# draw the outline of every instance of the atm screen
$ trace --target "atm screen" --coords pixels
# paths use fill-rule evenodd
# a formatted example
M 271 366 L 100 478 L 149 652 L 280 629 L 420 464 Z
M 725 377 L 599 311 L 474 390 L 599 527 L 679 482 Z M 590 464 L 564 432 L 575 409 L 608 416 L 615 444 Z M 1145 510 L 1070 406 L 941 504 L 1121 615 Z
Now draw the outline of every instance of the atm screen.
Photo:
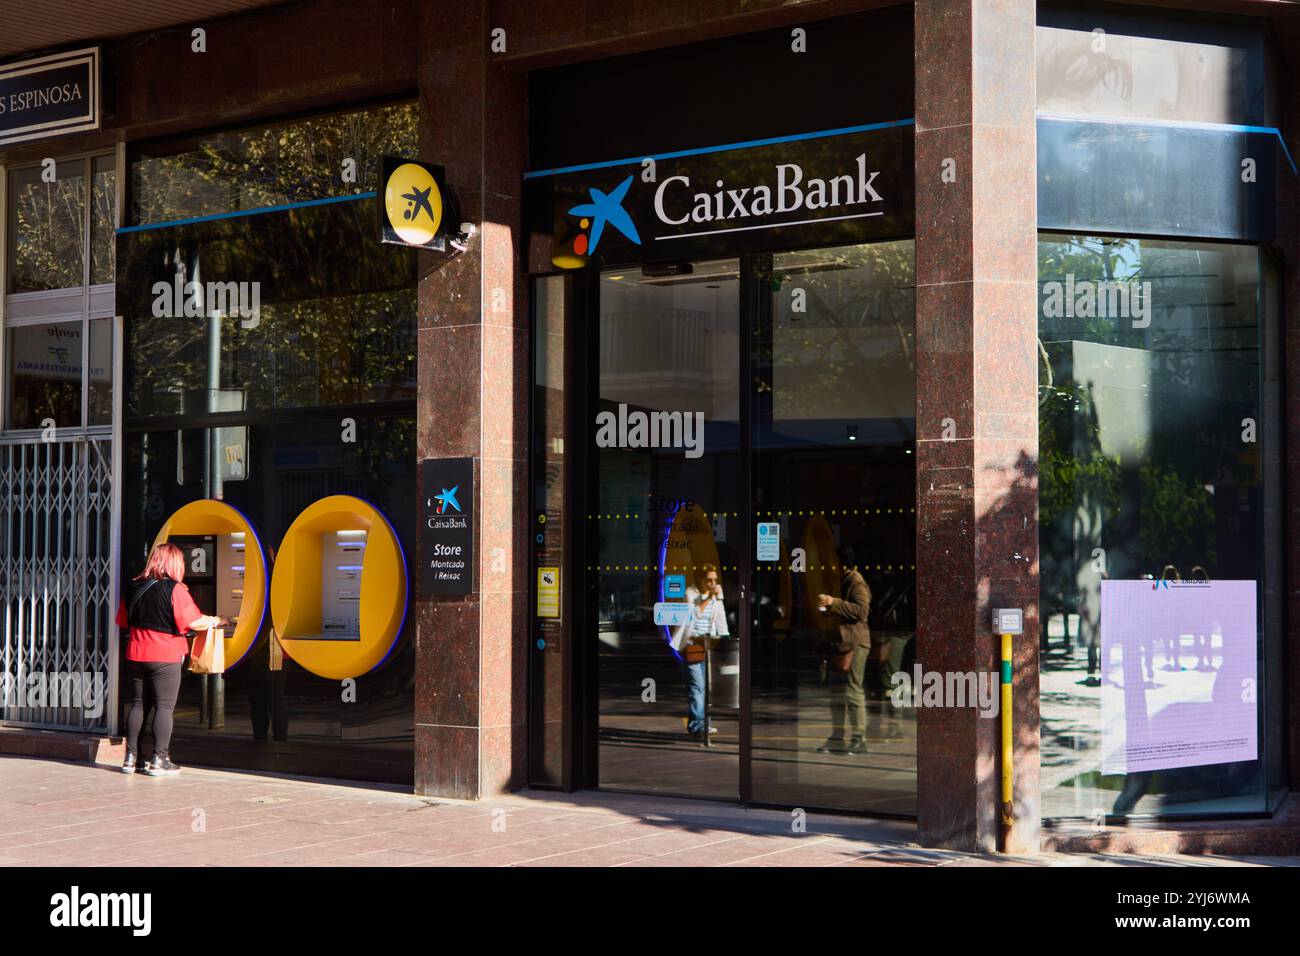
M 360 530 L 342 530 L 322 535 L 323 560 L 322 565 L 322 640 L 360 641 L 360 608 L 362 567 L 368 532 Z
M 233 622 L 237 621 L 244 591 L 245 558 L 244 533 L 220 534 L 217 539 L 216 556 L 217 573 L 216 590 L 216 613 L 220 616 L 228 618 Z
M 243 594 L 245 561 L 243 533 L 228 533 L 216 535 L 190 536 L 175 536 L 169 540 L 184 551 L 186 562 L 185 583 L 199 608 L 206 615 L 217 615 L 237 622 Z M 228 638 L 234 634 L 232 626 L 225 631 Z
M 216 588 L 213 584 L 192 582 L 187 576 L 185 583 L 200 611 L 206 615 L 211 614 L 215 601 Z

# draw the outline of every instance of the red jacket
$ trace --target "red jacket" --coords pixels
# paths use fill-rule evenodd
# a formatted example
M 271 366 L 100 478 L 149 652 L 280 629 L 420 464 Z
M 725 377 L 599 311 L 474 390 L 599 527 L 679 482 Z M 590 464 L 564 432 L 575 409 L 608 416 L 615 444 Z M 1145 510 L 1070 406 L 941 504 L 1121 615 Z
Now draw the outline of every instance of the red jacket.
M 142 662 L 180 663 L 189 651 L 188 640 L 183 636 L 195 621 L 204 616 L 183 584 L 177 582 L 172 593 L 172 608 L 178 635 L 141 628 L 131 627 L 126 651 L 126 660 Z M 128 618 L 125 602 L 121 602 L 115 620 L 119 627 L 128 627 Z

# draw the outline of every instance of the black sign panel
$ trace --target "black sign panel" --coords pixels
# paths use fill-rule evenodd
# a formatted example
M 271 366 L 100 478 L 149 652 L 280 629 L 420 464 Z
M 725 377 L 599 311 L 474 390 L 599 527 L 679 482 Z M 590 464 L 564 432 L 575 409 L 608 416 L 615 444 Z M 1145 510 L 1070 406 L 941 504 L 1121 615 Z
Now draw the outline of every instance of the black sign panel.
M 98 129 L 100 124 L 100 65 L 98 48 L 88 48 L 0 66 L 0 146 L 72 132 Z
M 913 123 L 909 119 L 851 130 L 743 144 L 729 149 L 693 151 L 588 168 L 529 174 L 529 209 L 552 217 L 549 226 L 534 222 L 532 230 L 551 234 L 551 261 L 558 268 L 685 260 L 755 251 L 853 243 L 905 237 L 914 233 Z
M 422 594 L 465 595 L 472 593 L 474 576 L 473 533 L 474 529 L 473 512 L 474 498 L 473 475 L 473 460 L 469 458 L 427 459 L 422 462 L 424 501 L 421 536 Z

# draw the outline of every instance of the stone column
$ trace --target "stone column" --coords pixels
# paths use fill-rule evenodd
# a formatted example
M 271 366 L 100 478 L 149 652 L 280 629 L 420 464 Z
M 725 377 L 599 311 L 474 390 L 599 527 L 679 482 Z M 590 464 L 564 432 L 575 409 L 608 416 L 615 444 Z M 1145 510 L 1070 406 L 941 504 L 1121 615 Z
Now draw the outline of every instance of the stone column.
M 1290 264 L 1281 270 L 1282 297 L 1285 313 L 1281 319 L 1281 334 L 1277 345 L 1283 349 L 1284 365 L 1282 372 L 1284 387 L 1282 409 L 1285 450 L 1283 502 L 1287 512 L 1283 523 L 1284 559 L 1291 569 L 1300 566 L 1300 393 L 1300 319 L 1300 270 L 1295 265 L 1300 255 L 1300 184 L 1279 156 L 1277 242 Z M 1286 636 L 1286 672 L 1280 681 L 1287 704 L 1284 717 L 1287 727 L 1284 775 L 1292 782 L 1300 780 L 1300 583 L 1291 573 L 1283 611 Z M 1293 69 L 1282 80 L 1285 109 L 1282 126 L 1285 131 L 1296 131 L 1295 121 L 1300 120 L 1300 78 Z M 1274 19 L 1282 54 L 1293 62 L 1300 49 L 1300 19 L 1292 17 Z M 1294 132 L 1287 136 L 1293 155 L 1296 151 Z
M 918 661 L 927 671 L 997 672 L 1000 645 L 991 632 L 990 610 L 998 606 L 1025 608 L 1025 633 L 1014 641 L 1015 822 L 1007 849 L 1036 851 L 1039 839 L 1038 748 L 1037 316 L 1035 66 L 1035 0 L 918 0 L 915 8 L 916 158 Z M 968 850 L 993 850 L 1000 844 L 999 720 L 982 718 L 974 707 L 918 710 L 918 827 L 922 844 Z
M 499 68 L 490 52 L 488 3 L 429 0 L 419 6 L 421 158 L 443 165 L 463 204 L 462 219 L 478 226 L 466 252 L 447 262 L 422 254 L 419 294 L 417 450 L 420 458 L 472 457 L 475 464 L 475 592 L 466 598 L 417 595 L 415 792 L 476 800 L 522 784 L 526 756 L 524 655 L 526 568 L 528 322 L 519 256 L 522 175 L 526 158 L 526 77 Z

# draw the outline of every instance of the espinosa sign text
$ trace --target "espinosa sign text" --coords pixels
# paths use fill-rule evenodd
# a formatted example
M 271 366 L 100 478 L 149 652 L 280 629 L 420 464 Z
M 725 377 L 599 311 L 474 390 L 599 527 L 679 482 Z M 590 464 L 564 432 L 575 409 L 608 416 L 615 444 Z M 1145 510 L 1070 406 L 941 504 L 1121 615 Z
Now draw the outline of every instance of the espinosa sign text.
M 0 68 L 0 146 L 74 132 L 98 129 L 100 124 L 100 57 L 98 47 L 93 47 L 7 64 Z

